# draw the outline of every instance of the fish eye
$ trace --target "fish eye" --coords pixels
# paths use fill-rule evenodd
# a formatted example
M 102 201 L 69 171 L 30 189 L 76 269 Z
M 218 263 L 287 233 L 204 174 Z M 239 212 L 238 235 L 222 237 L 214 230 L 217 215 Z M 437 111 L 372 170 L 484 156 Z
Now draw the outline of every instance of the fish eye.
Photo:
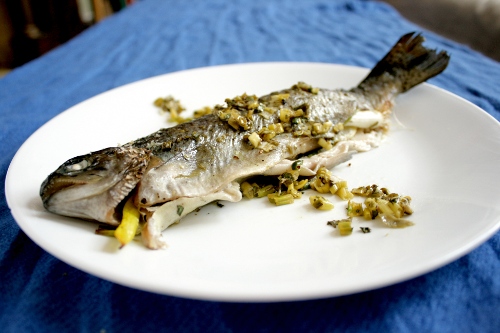
M 88 167 L 90 163 L 86 160 L 82 160 L 81 162 L 70 165 L 65 167 L 66 171 L 70 172 L 74 171 L 78 171 L 84 169 Z

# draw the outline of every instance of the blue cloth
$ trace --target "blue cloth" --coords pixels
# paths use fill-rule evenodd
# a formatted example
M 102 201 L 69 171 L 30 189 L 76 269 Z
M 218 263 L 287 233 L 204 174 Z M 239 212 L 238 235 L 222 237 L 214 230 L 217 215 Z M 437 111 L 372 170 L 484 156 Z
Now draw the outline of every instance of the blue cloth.
M 152 76 L 191 68 L 223 64 L 266 61 L 304 61 L 336 63 L 371 67 L 403 33 L 422 29 L 401 18 L 391 7 L 378 2 L 349 0 L 341 1 L 314 0 L 308 1 L 232 1 L 222 0 L 192 1 L 146 0 L 137 3 L 94 26 L 72 40 L 43 56 L 13 71 L 0 81 L 0 327 L 2 332 L 122 332 L 133 331 L 190 332 L 196 331 L 237 332 L 311 331 L 317 332 L 500 332 L 500 232 L 467 255 L 435 271 L 396 285 L 348 296 L 309 301 L 253 304 L 198 301 L 154 294 L 121 286 L 84 273 L 58 260 L 33 243 L 18 227 L 6 204 L 4 186 L 8 165 L 19 147 L 41 125 L 73 105 L 114 87 Z M 500 64 L 458 44 L 426 31 L 427 45 L 446 50 L 453 56 L 447 71 L 430 82 L 474 103 L 500 120 Z

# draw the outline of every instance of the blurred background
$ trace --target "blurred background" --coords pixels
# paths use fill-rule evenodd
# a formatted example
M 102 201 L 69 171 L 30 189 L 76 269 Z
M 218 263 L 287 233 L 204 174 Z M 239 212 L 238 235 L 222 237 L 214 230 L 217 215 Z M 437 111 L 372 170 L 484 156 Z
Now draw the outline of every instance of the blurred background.
M 38 57 L 72 38 L 90 26 L 132 4 L 134 0 L 0 0 L 0 75 L 6 73 L 10 70 Z
M 443 36 L 469 46 L 474 49 L 495 60 L 500 62 L 500 0 L 420 0 L 416 1 L 410 0 L 385 0 L 385 2 L 390 4 L 398 10 L 403 16 L 424 28 L 435 32 Z
M 72 38 L 94 24 L 133 4 L 135 0 L 0 0 L 0 77 L 17 67 L 38 57 Z M 384 0 L 389 4 L 396 8 L 403 16 L 426 29 L 433 31 L 441 35 L 467 45 L 493 59 L 500 62 L 500 0 Z

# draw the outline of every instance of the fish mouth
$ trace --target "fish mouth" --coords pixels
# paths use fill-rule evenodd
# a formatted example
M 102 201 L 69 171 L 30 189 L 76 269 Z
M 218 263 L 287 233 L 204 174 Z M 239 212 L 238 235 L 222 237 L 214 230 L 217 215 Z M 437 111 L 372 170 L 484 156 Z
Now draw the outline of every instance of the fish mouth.
M 124 146 L 108 148 L 73 158 L 65 162 L 45 179 L 40 188 L 40 194 L 44 207 L 49 211 L 61 215 L 97 221 L 113 225 L 118 225 L 121 219 L 119 209 L 122 202 L 130 195 L 147 170 L 151 155 L 147 149 Z

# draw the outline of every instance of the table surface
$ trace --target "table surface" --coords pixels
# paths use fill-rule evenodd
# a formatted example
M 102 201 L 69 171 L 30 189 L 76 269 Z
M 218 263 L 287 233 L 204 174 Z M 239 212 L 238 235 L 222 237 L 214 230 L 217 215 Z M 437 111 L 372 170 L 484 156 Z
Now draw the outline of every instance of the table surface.
M 333 63 L 371 67 L 403 33 L 423 30 L 408 22 L 388 5 L 371 1 L 220 1 L 216 0 L 183 2 L 179 1 L 146 0 L 140 1 L 98 24 L 51 52 L 15 70 L 0 80 L 0 192 L 0 330 L 4 332 L 114 332 L 135 330 L 240 332 L 295 331 L 333 332 L 340 331 L 499 332 L 500 325 L 500 232 L 460 259 L 425 275 L 381 289 L 340 297 L 295 302 L 253 303 L 214 302 L 186 299 L 131 289 L 87 274 L 66 264 L 44 251 L 22 232 L 10 213 L 5 197 L 5 178 L 9 164 L 18 149 L 29 136 L 50 119 L 74 105 L 107 90 L 148 77 L 193 68 L 223 64 L 278 61 L 299 61 Z M 500 117 L 500 64 L 466 47 L 429 32 L 424 32 L 428 45 L 449 51 L 453 58 L 447 70 L 430 82 L 476 104 L 499 121 Z

